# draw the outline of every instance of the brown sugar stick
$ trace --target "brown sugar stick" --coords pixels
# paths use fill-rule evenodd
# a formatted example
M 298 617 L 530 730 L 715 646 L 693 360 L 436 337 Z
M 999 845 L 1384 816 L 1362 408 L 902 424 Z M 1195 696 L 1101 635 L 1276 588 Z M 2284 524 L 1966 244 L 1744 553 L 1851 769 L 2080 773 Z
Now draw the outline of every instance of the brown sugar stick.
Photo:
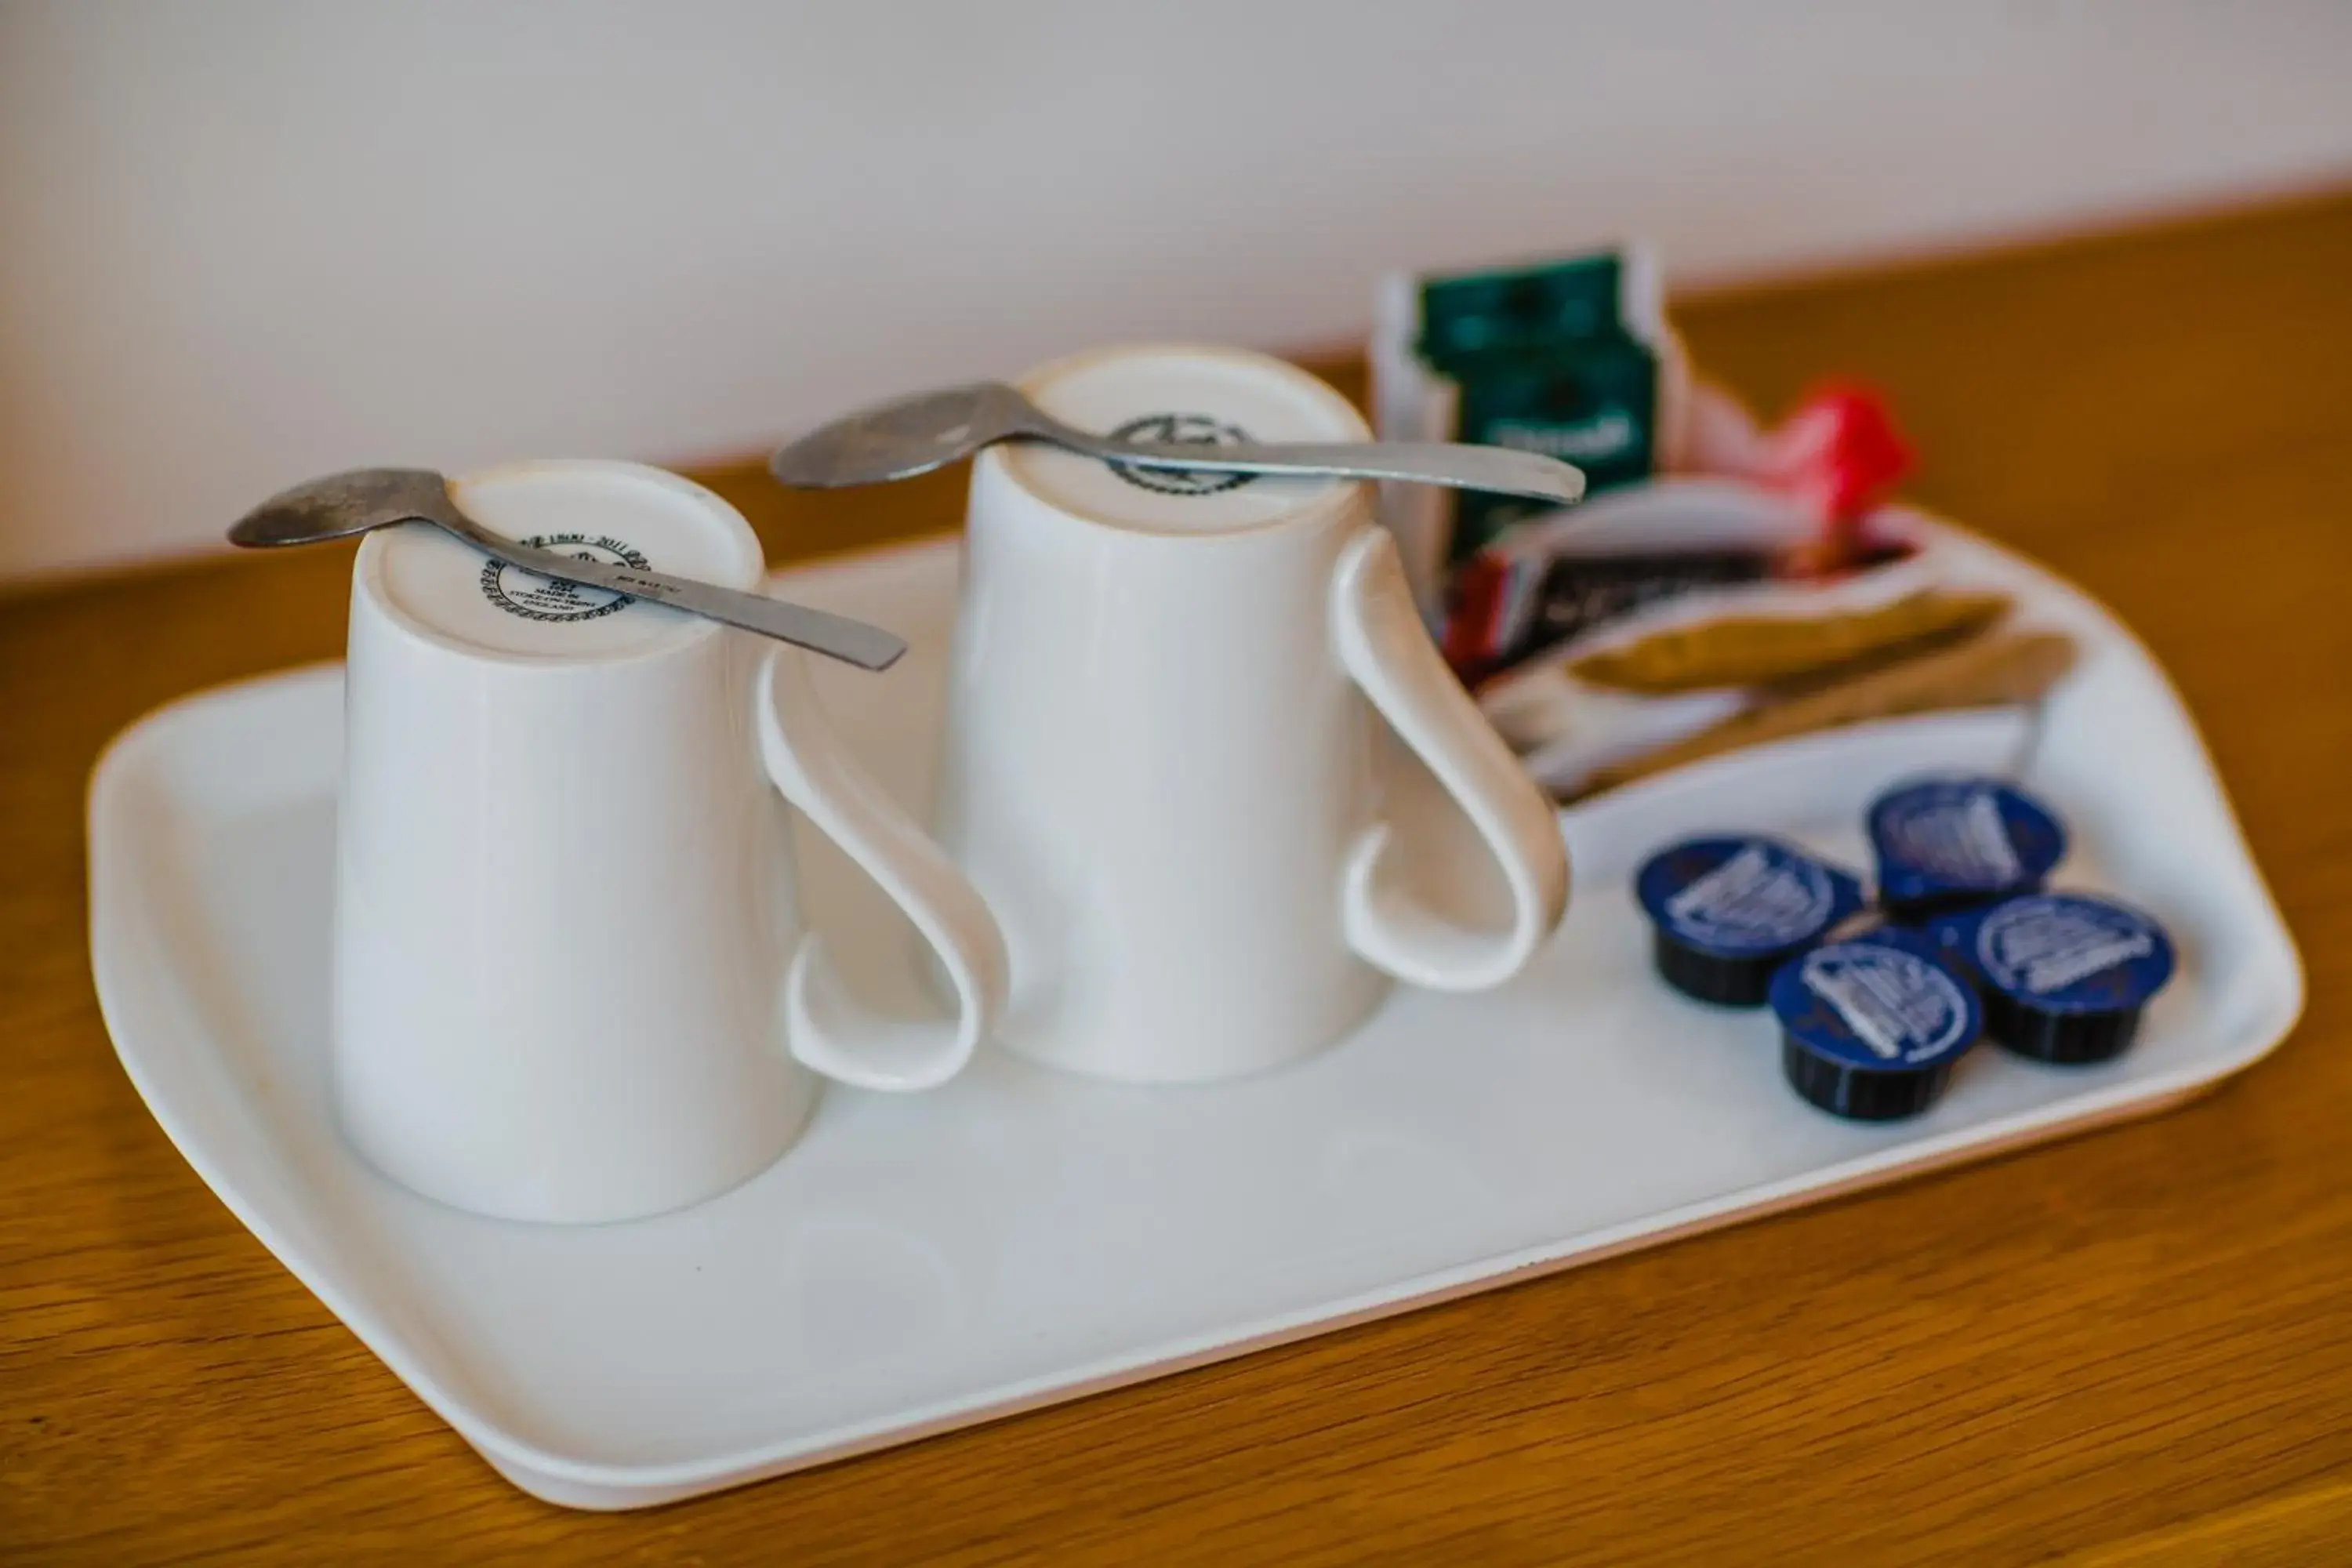
M 1576 793 L 1580 798 L 1695 761 L 1756 744 L 1880 718 L 1952 709 L 2002 705 L 2040 700 L 2072 667 L 2076 653 L 2072 638 L 2057 633 L 2018 631 L 1984 634 L 1957 646 L 1943 647 L 1748 710 L 1677 742 L 1597 770 Z
M 1809 616 L 1733 616 L 1664 630 L 1622 646 L 1572 659 L 1566 668 L 1578 679 L 1613 689 L 1650 695 L 1778 682 L 1919 643 L 1971 635 L 1989 626 L 2007 610 L 2010 601 L 2002 594 L 1924 589 L 1874 608 Z

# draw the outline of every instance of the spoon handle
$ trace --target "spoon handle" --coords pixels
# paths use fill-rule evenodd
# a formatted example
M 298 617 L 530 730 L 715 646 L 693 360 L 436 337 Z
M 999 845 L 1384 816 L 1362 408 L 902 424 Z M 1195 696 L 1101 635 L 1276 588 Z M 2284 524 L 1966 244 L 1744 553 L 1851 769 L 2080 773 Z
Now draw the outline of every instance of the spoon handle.
M 1580 499 L 1586 487 L 1582 471 L 1556 458 L 1511 448 L 1455 443 L 1395 442 L 1342 444 L 1143 444 L 1072 432 L 1084 442 L 1083 449 L 1106 459 L 1139 468 L 1397 480 L 1501 493 L 1569 505 Z M 1058 430 L 1050 438 L 1063 443 L 1065 436 Z
M 445 514 L 426 519 L 506 563 L 542 576 L 654 602 L 814 651 L 876 672 L 887 668 L 907 650 L 904 640 L 879 627 L 802 605 L 657 573 L 571 557 L 511 542 L 492 533 L 457 513 L 454 506 Z

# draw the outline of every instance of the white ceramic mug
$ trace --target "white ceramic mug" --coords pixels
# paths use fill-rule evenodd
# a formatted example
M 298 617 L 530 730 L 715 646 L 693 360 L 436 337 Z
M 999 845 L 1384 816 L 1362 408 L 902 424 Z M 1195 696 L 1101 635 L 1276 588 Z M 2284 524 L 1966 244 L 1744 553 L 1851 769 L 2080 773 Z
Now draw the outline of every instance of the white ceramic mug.
M 982 453 L 971 477 L 967 560 L 950 692 L 939 836 L 991 903 L 1012 954 L 1013 995 L 999 1037 L 1013 1050 L 1066 1068 L 1129 1081 L 1201 1081 L 1268 1068 L 1334 1041 L 1367 1016 L 1395 980 L 1451 990 L 1492 987 L 1517 973 L 1562 916 L 1570 877 L 1555 814 L 1444 666 L 1418 616 L 1390 536 L 1374 522 L 1370 488 L 1358 483 L 1129 472 L 1041 445 L 1005 445 Z M 1022 384 L 1046 410 L 1078 427 L 1151 439 L 1369 440 L 1356 410 L 1322 382 L 1277 360 L 1234 351 L 1170 348 L 1108 351 L 1053 363 Z M 1475 828 L 1507 890 L 1508 915 L 1494 930 L 1461 923 L 1422 898 L 1391 862 L 1397 798 L 1378 715 L 1421 760 Z
M 423 524 L 373 534 L 358 552 L 352 601 L 333 952 L 333 1095 L 346 1136 L 375 1167 L 410 1188 L 465 1210 L 508 1218 L 587 1223 L 653 1214 L 715 1194 L 761 1170 L 790 1146 L 815 1100 L 815 1071 L 867 1088 L 921 1089 L 952 1077 L 992 1027 L 1006 986 L 1003 939 L 968 881 L 840 752 L 816 706 L 801 652 L 672 611 L 504 568 Z M 624 462 L 546 462 L 499 468 L 459 482 L 454 492 L 469 516 L 504 535 L 756 591 L 762 552 L 741 515 L 711 492 L 664 471 Z M 918 928 L 952 984 L 953 1020 L 882 1019 L 856 1005 L 798 918 L 782 791 L 882 886 Z

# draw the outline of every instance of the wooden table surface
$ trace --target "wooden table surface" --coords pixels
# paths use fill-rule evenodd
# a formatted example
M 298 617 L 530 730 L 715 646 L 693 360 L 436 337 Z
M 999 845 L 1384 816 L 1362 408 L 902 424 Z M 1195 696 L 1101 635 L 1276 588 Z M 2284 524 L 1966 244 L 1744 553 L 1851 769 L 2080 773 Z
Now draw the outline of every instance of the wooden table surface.
M 334 1561 L 383 1553 L 409 1561 L 1350 1562 L 2315 1563 L 2352 1561 L 2352 195 L 2174 228 L 1685 302 L 1677 312 L 1701 363 L 1770 410 L 1824 369 L 1881 382 L 1928 456 L 1917 496 L 2051 563 L 2116 607 L 2169 668 L 2200 721 L 2310 970 L 2306 1020 L 2273 1058 L 2207 1099 L 2162 1118 L 730 1493 L 632 1516 L 562 1512 L 499 1481 L 238 1226 L 172 1150 L 114 1063 L 93 998 L 84 952 L 82 788 L 100 745 L 137 714 L 187 690 L 339 652 L 349 554 L 338 551 L 181 566 L 0 599 L 0 1561 Z M 756 519 L 774 561 L 953 526 L 961 476 L 840 497 L 788 498 L 739 466 L 714 479 Z

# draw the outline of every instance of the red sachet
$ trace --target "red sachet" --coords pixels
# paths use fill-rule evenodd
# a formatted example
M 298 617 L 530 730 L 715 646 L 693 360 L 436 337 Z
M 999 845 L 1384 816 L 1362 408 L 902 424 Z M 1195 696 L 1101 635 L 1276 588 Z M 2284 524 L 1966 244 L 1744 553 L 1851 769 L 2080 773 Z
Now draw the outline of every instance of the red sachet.
M 1798 576 L 1833 571 L 1870 552 L 1861 524 L 1915 468 L 1916 453 L 1894 423 L 1884 397 L 1874 389 L 1852 383 L 1825 384 L 1806 397 L 1782 424 L 1762 437 L 1754 452 L 1749 476 L 1760 484 L 1792 497 L 1821 524 L 1821 533 L 1794 549 L 1786 568 Z

